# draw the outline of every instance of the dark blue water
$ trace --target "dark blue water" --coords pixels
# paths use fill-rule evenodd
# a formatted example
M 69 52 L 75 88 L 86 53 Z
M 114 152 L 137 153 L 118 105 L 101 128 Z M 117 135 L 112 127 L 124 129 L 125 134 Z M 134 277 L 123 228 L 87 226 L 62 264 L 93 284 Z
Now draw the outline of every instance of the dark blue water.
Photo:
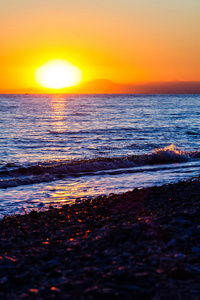
M 117 193 L 143 186 L 159 185 L 168 182 L 175 182 L 179 180 L 199 175 L 200 159 L 200 95 L 56 95 L 0 95 L 0 215 L 27 212 L 33 209 L 45 209 L 50 205 L 59 206 L 65 203 L 71 203 L 78 197 L 89 197 L 101 194 Z

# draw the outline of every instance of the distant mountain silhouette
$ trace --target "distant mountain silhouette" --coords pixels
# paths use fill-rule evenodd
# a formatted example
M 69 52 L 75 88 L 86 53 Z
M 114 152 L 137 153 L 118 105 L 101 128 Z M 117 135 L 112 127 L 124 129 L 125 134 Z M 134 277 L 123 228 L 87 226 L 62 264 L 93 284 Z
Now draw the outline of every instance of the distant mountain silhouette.
M 120 93 L 122 89 L 123 85 L 115 83 L 109 80 L 105 79 L 94 79 L 87 81 L 83 82 L 76 87 L 76 90 L 84 93 L 88 93 L 89 90 L 89 93 Z
M 29 93 L 38 94 L 43 93 L 41 94 L 50 93 L 48 94 L 55 93 L 73 93 L 88 94 L 86 93 L 95 94 L 103 94 L 101 93 L 110 94 L 118 94 L 122 93 L 127 94 L 200 94 L 200 81 L 194 81 L 188 82 L 190 81 L 182 82 L 184 81 L 161 82 L 150 82 L 127 84 L 118 84 L 106 79 L 94 79 L 87 81 L 83 82 L 76 86 L 68 88 L 66 88 L 61 91 L 51 90 L 47 90 L 36 88 L 32 88 L 20 89 L 16 90 L 12 89 L 0 90 L 0 93 Z
M 126 93 L 130 94 L 134 93 L 138 94 L 142 93 L 147 94 L 188 94 L 200 94 L 200 82 L 184 82 L 180 81 L 164 82 L 146 82 L 142 83 L 124 84 L 118 84 L 106 79 L 95 79 L 89 81 L 83 82 L 76 87 L 69 88 L 68 90 L 75 90 L 80 93 Z

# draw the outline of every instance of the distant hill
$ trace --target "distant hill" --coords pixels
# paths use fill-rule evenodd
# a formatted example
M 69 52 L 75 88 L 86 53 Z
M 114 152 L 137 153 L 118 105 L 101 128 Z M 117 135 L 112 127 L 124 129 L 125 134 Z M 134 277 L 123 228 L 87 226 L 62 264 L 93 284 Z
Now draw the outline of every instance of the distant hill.
M 81 93 L 88 93 L 88 91 L 91 93 L 126 93 L 130 94 L 134 93 L 141 94 L 139 93 L 150 94 L 189 94 L 200 94 L 200 82 L 183 82 L 179 81 L 167 82 L 149 82 L 145 83 L 125 84 L 118 84 L 108 80 L 102 79 L 96 79 L 90 81 L 84 82 L 75 89 Z
M 48 90 L 41 89 L 35 88 L 21 89 L 15 90 L 9 89 L 11 90 L 0 90 L 0 94 L 7 93 L 5 94 L 14 93 L 26 93 L 41 94 L 50 93 L 48 94 L 55 93 L 73 93 L 88 94 L 86 93 L 95 94 L 99 94 L 103 93 L 108 94 L 118 94 L 122 93 L 127 94 L 200 94 L 200 81 L 193 82 L 195 81 L 187 82 L 180 81 L 166 82 L 151 82 L 128 84 L 118 84 L 106 79 L 94 79 L 87 81 L 83 82 L 77 86 L 72 87 L 63 89 L 62 91 Z

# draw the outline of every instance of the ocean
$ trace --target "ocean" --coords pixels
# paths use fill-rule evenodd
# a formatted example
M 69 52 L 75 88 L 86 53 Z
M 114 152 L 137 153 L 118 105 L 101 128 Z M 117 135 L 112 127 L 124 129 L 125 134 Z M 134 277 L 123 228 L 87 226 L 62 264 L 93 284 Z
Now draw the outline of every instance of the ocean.
M 0 218 L 6 215 L 27 213 L 34 209 L 38 211 L 73 203 L 82 199 L 113 193 L 121 193 L 132 189 L 172 183 L 199 175 L 200 161 L 200 95 L 105 95 L 0 95 Z

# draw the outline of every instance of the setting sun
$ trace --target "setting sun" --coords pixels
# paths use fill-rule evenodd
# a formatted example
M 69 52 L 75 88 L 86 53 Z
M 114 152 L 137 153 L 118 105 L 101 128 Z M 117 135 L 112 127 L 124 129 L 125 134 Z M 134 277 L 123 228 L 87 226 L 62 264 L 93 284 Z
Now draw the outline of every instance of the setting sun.
M 65 60 L 61 59 L 55 59 L 45 63 L 41 66 L 36 69 L 35 74 L 35 78 L 38 84 L 43 87 L 53 89 L 59 89 L 76 85 L 82 80 L 82 72 L 80 69 L 69 62 Z

